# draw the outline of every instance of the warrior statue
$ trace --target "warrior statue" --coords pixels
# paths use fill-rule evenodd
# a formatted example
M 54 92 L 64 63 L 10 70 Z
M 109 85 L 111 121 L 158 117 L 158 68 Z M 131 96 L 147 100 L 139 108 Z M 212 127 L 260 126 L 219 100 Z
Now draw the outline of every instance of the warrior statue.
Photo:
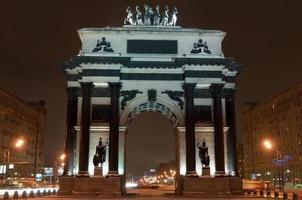
M 95 154 L 93 158 L 93 163 L 95 167 L 99 167 L 98 166 L 101 162 L 101 166 L 102 166 L 106 159 L 106 149 L 108 145 L 108 142 L 105 143 L 107 144 L 103 144 L 102 139 L 102 138 L 99 139 L 99 143 L 96 147 L 96 151 Z
M 143 17 L 141 11 L 139 10 L 139 6 L 136 6 L 136 21 L 135 25 L 143 25 Z
M 130 23 L 130 25 L 135 25 L 134 16 L 134 15 L 130 7 L 127 7 L 126 12 L 127 12 L 127 16 L 124 20 L 124 24 Z
M 157 5 L 155 11 L 153 25 L 160 25 L 160 9 L 159 5 Z
M 169 22 L 169 25 L 174 26 L 176 25 L 177 19 L 177 15 L 178 11 L 176 7 L 175 6 L 172 12 L 171 17 L 171 18 Z
M 167 5 L 166 4 L 162 19 L 161 24 L 162 25 L 167 26 L 169 23 L 169 9 Z
M 208 154 L 208 147 L 206 146 L 206 142 L 204 138 L 201 145 L 198 141 L 197 146 L 199 150 L 199 156 L 201 161 L 202 167 L 208 167 L 210 163 L 210 158 Z
M 151 25 L 151 17 L 152 17 L 154 13 L 152 7 L 148 6 L 150 5 L 145 4 L 144 6 L 145 10 L 144 21 L 144 25 Z

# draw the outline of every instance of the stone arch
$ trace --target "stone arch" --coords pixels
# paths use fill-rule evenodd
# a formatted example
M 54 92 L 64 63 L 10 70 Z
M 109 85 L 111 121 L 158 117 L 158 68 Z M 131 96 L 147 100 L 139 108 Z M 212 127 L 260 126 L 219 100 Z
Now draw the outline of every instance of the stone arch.
M 120 125 L 122 126 L 126 126 L 138 115 L 143 112 L 151 111 L 152 112 L 158 112 L 162 114 L 168 118 L 175 128 L 179 126 L 183 126 L 184 122 L 184 114 L 180 108 L 172 101 L 168 99 L 161 96 L 158 96 L 156 101 L 148 101 L 148 97 L 143 97 L 137 98 L 133 101 L 127 105 L 123 112 L 121 114 L 120 121 Z

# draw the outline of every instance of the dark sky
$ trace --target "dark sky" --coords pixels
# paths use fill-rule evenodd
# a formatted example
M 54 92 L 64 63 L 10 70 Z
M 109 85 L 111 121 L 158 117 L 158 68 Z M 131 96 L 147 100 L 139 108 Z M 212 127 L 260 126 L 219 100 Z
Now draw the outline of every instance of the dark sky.
M 185 27 L 196 27 L 206 29 L 217 29 L 228 32 L 223 44 L 224 52 L 226 56 L 235 58 L 247 67 L 237 79 L 238 95 L 238 109 L 241 109 L 242 102 L 265 99 L 299 81 L 302 76 L 302 68 L 300 61 L 302 54 L 302 16 L 300 0 L 212 0 L 208 1 L 194 0 L 148 1 L 113 0 L 107 1 L 102 0 L 80 1 L 54 0 L 32 1 L 9 0 L 1 2 L 0 10 L 0 51 L 1 58 L 0 87 L 28 101 L 42 99 L 46 100 L 48 112 L 48 126 L 47 130 L 45 159 L 47 163 L 52 163 L 55 158 L 62 152 L 64 135 L 66 98 L 65 89 L 66 83 L 63 74 L 57 66 L 57 63 L 77 54 L 80 48 L 80 41 L 76 31 L 81 28 L 88 27 L 121 26 L 124 18 L 127 5 L 133 6 L 137 4 L 142 5 L 147 2 L 154 5 L 159 2 L 161 6 L 165 4 L 179 7 L 179 25 Z

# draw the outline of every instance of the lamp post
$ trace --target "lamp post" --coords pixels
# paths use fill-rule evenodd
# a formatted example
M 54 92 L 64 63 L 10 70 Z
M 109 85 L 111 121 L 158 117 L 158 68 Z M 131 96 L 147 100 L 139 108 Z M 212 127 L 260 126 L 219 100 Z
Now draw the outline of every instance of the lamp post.
M 279 189 L 282 191 L 280 192 L 284 192 L 284 177 L 282 164 L 281 166 L 278 165 L 276 166 L 278 170 L 278 179 Z M 274 146 L 273 142 L 270 140 L 267 139 L 263 141 L 263 146 L 268 150 L 272 150 Z M 276 152 L 276 159 L 277 161 L 282 159 L 282 155 L 279 149 L 277 149 Z
M 12 149 L 11 144 L 8 149 L 4 151 L 4 156 L 3 154 L 4 160 L 4 164 L 6 169 L 5 170 L 5 177 L 7 180 L 9 165 L 10 161 L 11 147 Z M 20 138 L 16 140 L 13 146 L 14 148 L 19 149 L 23 147 L 25 143 L 24 139 L 22 138 Z

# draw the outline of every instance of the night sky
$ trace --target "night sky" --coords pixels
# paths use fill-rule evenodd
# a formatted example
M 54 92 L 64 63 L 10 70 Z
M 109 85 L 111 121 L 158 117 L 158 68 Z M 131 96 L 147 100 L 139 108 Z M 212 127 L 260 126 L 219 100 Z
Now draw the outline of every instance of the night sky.
M 12 0 L 1 2 L 0 11 L 0 22 L 1 27 L 0 36 L 1 65 L 0 78 L 0 87 L 28 101 L 43 99 L 47 102 L 48 118 L 45 153 L 45 160 L 47 165 L 52 164 L 63 150 L 66 102 L 66 95 L 65 91 L 66 81 L 57 64 L 77 54 L 81 45 L 77 33 L 77 29 L 88 27 L 121 26 L 126 13 L 125 9 L 129 4 L 133 7 L 137 4 L 142 5 L 146 2 L 155 6 L 158 2 L 162 7 L 167 3 L 170 7 L 177 6 L 179 11 L 178 25 L 185 27 L 193 27 L 205 29 L 216 29 L 226 31 L 227 35 L 223 43 L 224 52 L 226 56 L 236 58 L 239 63 L 245 65 L 245 69 L 237 79 L 238 97 L 238 110 L 241 111 L 243 102 L 263 100 L 294 84 L 302 79 L 302 66 L 300 62 L 302 55 L 302 16 L 300 0 L 243 0 L 211 0 L 207 1 L 195 0 L 150 1 L 110 0 L 77 1 L 53 0 L 33 1 L 29 0 L 23 1 Z M 132 129 L 133 134 L 144 131 L 144 127 L 150 127 L 150 120 L 159 120 L 168 127 L 157 130 L 158 135 L 166 134 L 169 124 L 156 115 L 145 114 L 132 123 L 137 125 Z M 161 154 L 151 155 L 152 147 L 142 151 L 137 149 L 137 156 L 132 160 L 142 159 L 142 155 L 147 156 L 150 167 L 158 159 Z M 147 132 L 143 132 L 145 136 L 149 137 Z

